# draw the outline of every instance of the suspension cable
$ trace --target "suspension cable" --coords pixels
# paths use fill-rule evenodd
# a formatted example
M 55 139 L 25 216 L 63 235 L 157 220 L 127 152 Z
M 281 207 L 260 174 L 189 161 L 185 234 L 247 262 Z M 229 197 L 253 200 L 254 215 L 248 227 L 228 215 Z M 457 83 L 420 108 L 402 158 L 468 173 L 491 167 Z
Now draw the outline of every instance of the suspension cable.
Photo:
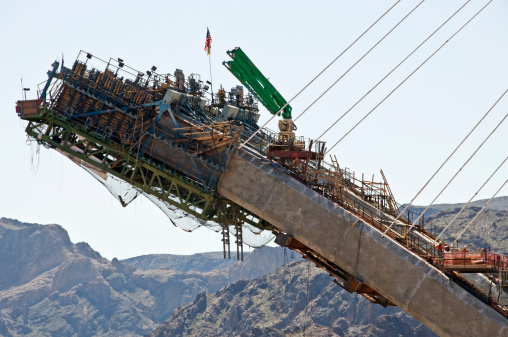
M 426 0 L 423 0 L 419 3 L 390 30 L 372 47 L 359 59 L 345 72 L 330 86 L 316 99 L 303 111 L 295 118 L 295 122 L 319 100 L 332 88 L 351 70 L 360 62 L 375 48 L 394 30 L 422 4 Z
M 469 223 L 457 237 L 453 242 L 451 245 L 452 247 L 457 241 L 464 233 L 469 227 L 484 210 L 488 205 L 504 187 L 508 181 L 508 179 L 507 179 L 496 192 L 487 202 L 483 207 L 477 214 Z
M 505 116 L 500 122 L 485 139 L 468 159 L 462 166 L 455 174 L 445 186 L 432 201 L 427 207 L 419 216 L 408 229 L 408 231 L 412 229 L 416 223 L 420 220 L 425 213 L 433 204 L 446 189 L 461 171 L 469 162 L 475 155 L 490 137 L 504 121 L 508 116 L 508 114 L 505 115 Z
M 324 154 L 327 154 L 337 145 L 348 135 L 362 122 L 375 110 L 388 98 L 400 87 L 415 73 L 429 60 L 451 40 L 479 14 L 494 0 L 491 0 L 483 7 L 469 20 L 460 28 L 448 39 L 421 64 L 394 89 L 369 112 L 356 124 L 341 138 Z
M 472 0 L 468 0 L 443 23 L 431 34 L 419 45 L 408 55 L 394 68 L 387 74 L 373 87 L 362 97 L 352 106 L 324 131 L 316 140 L 317 141 L 320 139 L 332 128 L 344 117 L 357 105 L 367 96 L 379 85 L 397 69 L 423 45 L 445 25 L 459 12 Z
M 237 148 L 239 149 L 247 143 L 261 130 L 272 120 L 279 114 L 283 111 L 283 109 L 297 97 L 332 65 L 361 38 L 373 27 L 387 14 L 402 0 L 398 0 L 372 24 L 355 40 L 345 49 L 330 63 L 316 76 L 303 88 L 292 98 L 275 114 L 260 128 Z
M 460 143 L 436 171 L 418 192 L 393 221 L 382 235 L 382 238 L 394 224 L 407 209 L 411 206 L 414 201 L 421 193 L 439 172 L 443 167 L 468 138 L 474 131 L 479 125 L 488 115 L 492 110 L 504 96 L 508 90 L 508 88 L 501 96 L 473 128 Z
M 490 176 L 469 200 L 462 208 L 452 219 L 441 232 L 436 238 L 433 243 L 435 244 L 437 241 L 458 217 L 470 203 L 490 180 L 504 164 L 508 159 L 508 155 L 504 160 L 496 169 Z

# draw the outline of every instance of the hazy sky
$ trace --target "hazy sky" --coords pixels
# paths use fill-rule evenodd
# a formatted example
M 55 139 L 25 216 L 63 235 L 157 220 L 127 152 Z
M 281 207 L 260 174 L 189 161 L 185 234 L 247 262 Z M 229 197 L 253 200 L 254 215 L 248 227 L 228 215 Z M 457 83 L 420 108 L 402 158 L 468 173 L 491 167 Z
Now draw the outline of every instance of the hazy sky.
M 203 49 L 207 25 L 213 38 L 211 61 L 215 90 L 221 83 L 227 89 L 240 84 L 220 63 L 228 58 L 225 52 L 239 45 L 288 100 L 295 94 L 396 1 L 381 0 L 359 1 L 127 1 L 25 1 L 4 1 L 0 12 L 2 80 L 0 84 L 0 161 L 1 173 L 0 216 L 38 223 L 57 223 L 65 228 L 74 242 L 85 241 L 107 258 L 123 258 L 152 253 L 184 254 L 222 249 L 220 237 L 204 228 L 190 234 L 172 226 L 163 213 L 141 196 L 125 209 L 89 174 L 56 152 L 41 148 L 39 156 L 26 142 L 25 125 L 15 114 L 15 101 L 22 98 L 20 79 L 31 89 L 27 98 L 35 98 L 36 84 L 45 81 L 52 62 L 65 56 L 65 64 L 70 66 L 81 49 L 104 59 L 121 57 L 130 66 L 144 71 L 155 65 L 160 73 L 173 73 L 176 68 L 183 69 L 186 76 L 196 72 L 209 81 L 209 61 Z M 379 180 L 382 168 L 398 201 L 407 203 L 508 86 L 508 1 L 495 1 L 451 41 L 333 150 L 342 166 Z M 298 134 L 315 139 L 333 121 L 352 105 L 467 0 L 426 0 L 414 13 L 298 121 Z M 332 145 L 488 1 L 472 0 L 458 15 L 325 136 L 327 143 Z M 438 203 L 466 201 L 508 154 L 508 122 L 505 122 L 441 197 Z M 389 14 L 292 104 L 294 116 L 302 111 L 420 1 L 402 0 Z M 508 111 L 508 97 L 504 98 L 425 192 L 416 200 L 416 204 L 428 204 Z M 508 176 L 507 164 L 476 199 L 490 198 Z M 261 123 L 271 116 L 263 108 Z M 268 127 L 276 129 L 275 119 Z M 508 194 L 507 187 L 498 196 Z

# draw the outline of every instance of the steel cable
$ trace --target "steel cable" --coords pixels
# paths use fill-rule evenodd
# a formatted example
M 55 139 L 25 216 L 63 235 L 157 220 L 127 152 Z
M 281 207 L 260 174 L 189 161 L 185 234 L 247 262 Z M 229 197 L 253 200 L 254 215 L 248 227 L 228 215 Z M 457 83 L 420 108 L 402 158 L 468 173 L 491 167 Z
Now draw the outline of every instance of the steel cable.
M 429 60 L 451 40 L 479 14 L 494 0 L 491 0 L 483 7 L 469 20 L 460 28 L 447 40 L 435 51 L 408 76 L 394 89 L 370 111 L 357 123 L 341 138 L 324 154 L 327 154 L 347 136 L 376 109 L 413 75 L 415 73 Z
M 455 153 L 480 124 L 488 115 L 492 110 L 504 96 L 508 90 L 507 88 L 494 104 L 480 120 L 466 136 L 461 142 L 448 157 L 419 191 L 412 199 L 392 222 L 382 235 L 382 237 L 389 231 L 394 224 L 407 209 L 411 206 L 414 201 L 427 186 L 442 168 Z
M 410 57 L 424 44 L 434 35 L 446 24 L 459 12 L 472 0 L 468 0 L 443 23 L 431 34 L 419 45 L 408 55 L 394 68 L 386 75 L 373 87 L 362 97 L 352 106 L 343 114 L 331 125 L 315 140 L 317 141 L 320 139 L 332 128 L 344 117 L 357 105 L 367 96 L 380 84 L 396 70 L 400 66 Z
M 496 169 L 490 176 L 469 200 L 462 208 L 452 219 L 445 227 L 441 232 L 436 238 L 434 241 L 434 245 L 437 241 L 441 236 L 451 225 L 458 217 L 470 203 L 473 199 L 483 188 L 497 172 L 504 164 L 508 159 L 508 155 L 504 160 Z
M 504 121 L 508 116 L 508 114 L 506 114 L 504 118 L 501 121 L 492 131 L 487 137 L 479 146 L 474 152 L 468 159 L 455 174 L 445 186 L 432 201 L 427 207 L 414 222 L 409 228 L 408 230 L 411 230 L 414 226 L 415 222 L 416 224 L 425 213 L 433 204 L 446 189 L 461 171 L 469 162 L 476 154 L 485 143 L 490 137 Z
M 284 108 L 288 105 L 296 98 L 319 77 L 332 65 L 347 51 L 361 38 L 373 27 L 387 14 L 402 0 L 398 0 L 372 24 L 355 40 L 345 49 L 331 62 L 316 76 L 303 88 L 292 98 L 275 114 L 243 143 L 239 145 L 238 150 L 242 147 L 247 143 L 261 130 L 279 114 L 283 111 Z
M 457 241 L 464 233 L 469 227 L 477 218 L 484 210 L 488 205 L 504 187 L 508 181 L 508 179 L 507 179 L 496 192 L 487 202 L 477 214 L 468 224 L 463 230 L 457 237 L 453 242 L 451 245 L 453 246 Z
M 330 86 L 315 100 L 303 111 L 295 118 L 295 122 L 307 111 L 332 88 L 351 70 L 360 62 L 375 48 L 406 19 L 410 15 L 426 0 L 423 0 L 419 3 L 390 30 L 372 47 L 359 59 L 345 72 Z

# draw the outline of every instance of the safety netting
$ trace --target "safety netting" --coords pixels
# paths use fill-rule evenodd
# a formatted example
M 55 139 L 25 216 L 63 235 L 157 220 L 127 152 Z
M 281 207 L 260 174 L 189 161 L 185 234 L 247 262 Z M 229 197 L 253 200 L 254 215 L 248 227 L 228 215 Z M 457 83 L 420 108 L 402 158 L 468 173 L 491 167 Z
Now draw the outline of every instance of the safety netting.
M 121 179 L 94 167 L 86 166 L 82 163 L 80 166 L 104 186 L 111 194 L 116 199 L 125 207 L 140 195 L 142 195 L 158 207 L 167 217 L 173 225 L 187 232 L 192 232 L 200 227 L 205 227 L 217 233 L 222 232 L 222 226 L 214 221 L 206 221 L 198 218 L 161 199 L 138 188 Z M 242 240 L 244 244 L 254 248 L 259 248 L 271 242 L 275 237 L 271 231 L 262 230 L 245 222 L 242 226 Z M 235 226 L 229 226 L 229 233 L 236 236 L 236 230 Z M 178 197 L 174 196 L 175 200 Z

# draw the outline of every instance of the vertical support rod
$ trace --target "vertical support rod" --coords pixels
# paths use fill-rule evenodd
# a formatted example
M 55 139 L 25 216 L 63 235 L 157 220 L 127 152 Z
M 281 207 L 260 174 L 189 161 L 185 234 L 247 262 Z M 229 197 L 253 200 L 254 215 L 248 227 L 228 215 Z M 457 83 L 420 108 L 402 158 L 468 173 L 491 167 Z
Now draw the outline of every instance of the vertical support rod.
M 229 258 L 227 259 L 231 259 L 230 252 L 230 243 L 229 226 L 226 224 L 222 224 L 222 233 L 223 237 L 222 239 L 223 243 L 223 247 L 224 259 Z M 227 253 L 226 255 L 226 251 L 227 249 Z

